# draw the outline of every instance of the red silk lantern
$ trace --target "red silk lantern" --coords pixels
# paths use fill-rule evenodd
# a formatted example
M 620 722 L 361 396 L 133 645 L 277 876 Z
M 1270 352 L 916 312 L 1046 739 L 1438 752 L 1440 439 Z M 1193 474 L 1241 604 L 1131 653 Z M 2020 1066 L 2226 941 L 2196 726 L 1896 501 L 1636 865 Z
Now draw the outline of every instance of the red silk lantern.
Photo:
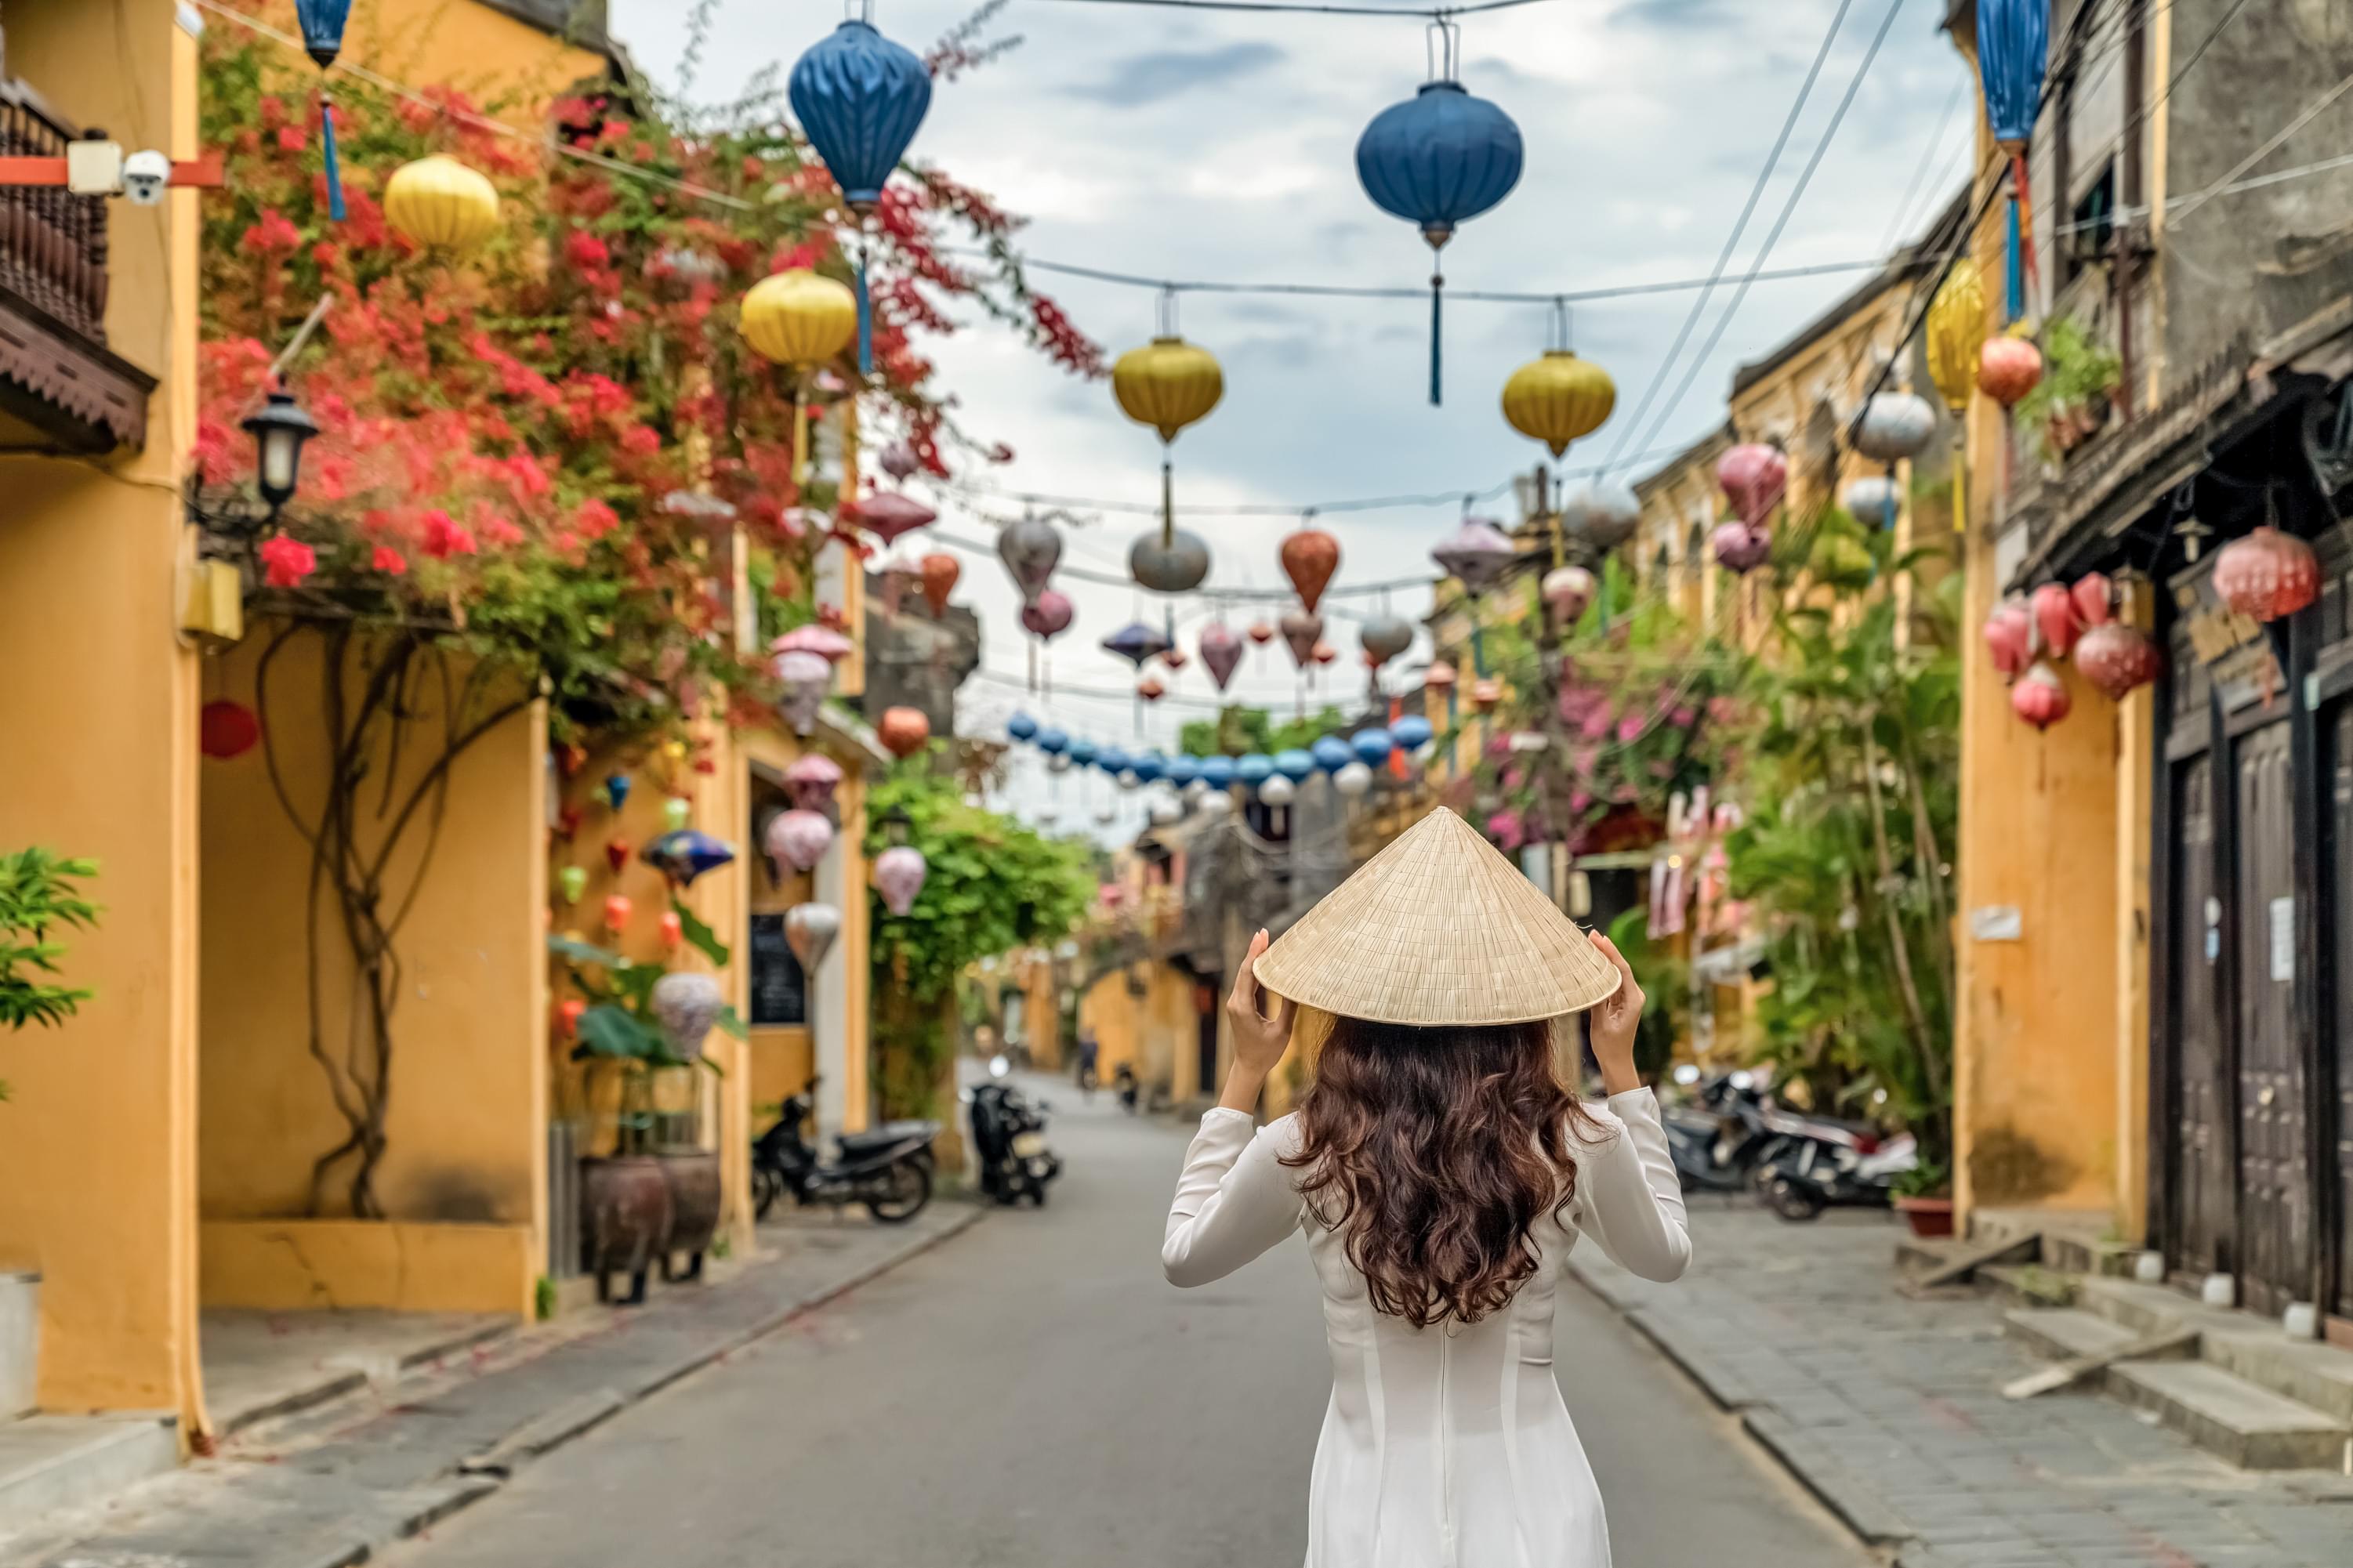
M 2075 665 L 2083 676 L 2112 700 L 2119 700 L 2137 688 L 2154 681 L 2163 670 L 2163 657 L 2153 637 L 2136 627 L 2112 621 L 2094 626 L 2082 637 L 2074 654 Z
M 1283 538 L 1279 552 L 1281 565 L 1297 592 L 1303 606 L 1312 614 L 1340 563 L 1338 541 L 1326 531 L 1305 527 Z
M 1988 340 L 1981 348 L 1978 378 L 1979 388 L 2007 409 L 2012 408 L 2040 384 L 2044 369 L 2042 354 L 2033 342 L 2022 337 L 1999 336 Z
M 2006 680 L 2013 680 L 2025 672 L 2032 654 L 2033 621 L 2023 600 L 2011 598 L 1996 606 L 1984 626 L 1984 637 L 1998 670 Z
M 581 998 L 569 998 L 561 1003 L 557 1009 L 558 1024 L 562 1037 L 568 1039 L 575 1038 L 579 1022 L 586 1011 L 587 1004 Z
M 2013 712 L 2041 731 L 2066 718 L 2072 708 L 2072 700 L 2063 683 L 2049 665 L 2037 661 L 2010 690 Z
M 919 564 L 923 594 L 935 616 L 944 613 L 951 594 L 960 579 L 961 566 L 956 557 L 944 552 L 933 552 L 923 556 Z
M 659 929 L 660 943 L 666 952 L 675 952 L 682 943 L 683 938 L 682 920 L 675 910 L 668 910 L 660 917 Z
M 1145 702 L 1157 702 L 1166 692 L 1166 687 L 1156 676 L 1147 675 L 1137 684 L 1136 693 Z
M 2030 609 L 2042 653 L 2052 658 L 2064 658 L 2072 652 L 2082 628 L 2072 595 L 2066 587 L 2057 584 L 2044 584 L 2034 590 L 2030 599 Z
M 1328 665 L 1335 661 L 1337 655 L 1337 649 L 1329 641 L 1317 641 L 1312 651 L 1312 658 L 1319 665 Z
M 206 703 L 200 713 L 200 746 L 204 755 L 216 760 L 230 760 L 250 750 L 259 741 L 260 726 L 258 715 L 248 707 L 232 700 L 219 700 Z
M 609 840 L 606 847 L 606 856 L 611 870 L 617 875 L 626 866 L 631 854 L 631 846 L 626 838 L 617 837 Z
M 2114 584 L 2105 574 L 2094 572 L 2076 581 L 2071 591 L 2078 620 L 2087 629 L 2103 626 L 2113 620 L 2116 597 Z
M 1246 633 L 1253 644 L 1263 646 L 1271 641 L 1278 635 L 1276 627 L 1262 618 L 1252 623 Z
M 1171 671 L 1180 671 L 1189 662 L 1189 658 L 1181 647 L 1173 643 L 1161 656 L 1162 663 Z
M 2224 547 L 2217 556 L 2211 579 L 2218 596 L 2233 611 L 2265 625 L 2292 615 L 2312 604 L 2318 595 L 2320 573 L 2316 557 L 2307 542 L 2264 524 Z
M 604 907 L 604 927 L 609 932 L 617 933 L 626 929 L 633 911 L 633 901 L 629 897 L 620 894 L 607 896 Z
M 1504 687 L 1499 679 L 1493 678 L 1478 679 L 1473 685 L 1472 698 L 1473 707 L 1482 714 L 1490 712 L 1501 703 Z
M 878 727 L 878 736 L 882 745 L 895 756 L 903 759 L 923 749 L 930 740 L 930 728 L 927 717 L 919 710 L 907 707 L 894 707 L 885 711 Z

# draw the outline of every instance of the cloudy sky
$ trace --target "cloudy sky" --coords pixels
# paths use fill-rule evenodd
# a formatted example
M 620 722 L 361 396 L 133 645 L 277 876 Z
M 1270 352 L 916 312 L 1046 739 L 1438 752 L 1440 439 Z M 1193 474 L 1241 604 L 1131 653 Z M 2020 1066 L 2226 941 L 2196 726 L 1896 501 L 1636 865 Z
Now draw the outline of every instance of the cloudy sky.
M 1010 0 L 987 35 L 1022 42 L 986 67 L 940 88 L 913 151 L 1029 219 L 1020 247 L 1035 258 L 1164 278 L 1419 287 L 1430 254 L 1411 227 L 1375 208 L 1355 177 L 1352 148 L 1367 120 L 1425 79 L 1425 26 L 1414 18 L 1259 15 L 1067 0 Z M 1526 140 L 1526 174 L 1502 207 L 1466 225 L 1445 254 L 1451 287 L 1542 292 L 1705 276 L 1715 262 L 1839 0 L 1550 0 L 1463 20 L 1463 79 L 1517 120 Z M 1225 403 L 1177 443 L 1179 503 L 1304 505 L 1320 500 L 1490 489 L 1544 455 L 1501 420 L 1496 393 L 1513 368 L 1545 347 L 1544 307 L 1450 302 L 1443 408 L 1426 403 L 1427 301 L 1190 295 L 1180 303 L 1183 333 L 1217 353 L 1228 377 Z M 1873 258 L 1918 227 L 1962 178 L 1969 132 L 1962 63 L 1940 32 L 1936 0 L 1900 0 L 1893 28 L 1770 260 L 1775 268 Z M 937 345 L 935 357 L 973 434 L 1013 447 L 1017 460 L 975 476 L 991 487 L 1148 504 L 1157 497 L 1158 439 L 1118 414 L 1107 384 L 1072 381 L 1001 331 L 979 323 Z M 1574 345 L 1617 377 L 1620 412 L 1569 463 L 1620 457 L 1626 478 L 1719 420 L 1730 377 L 1856 281 L 1842 274 L 1756 285 L 1680 405 L 1631 419 L 1694 299 L 1681 293 L 1579 308 Z M 1066 580 L 1079 623 L 1056 647 L 1054 720 L 1104 742 L 1133 744 L 1132 675 L 1094 644 L 1145 606 L 1133 591 Z M 788 64 L 840 17 L 839 0 L 720 0 L 694 94 L 716 99 L 765 66 Z M 1345 552 L 1339 585 L 1427 574 L 1427 550 L 1452 528 L 1459 503 L 1325 516 Z M 1887 14 L 1888 0 L 1856 0 L 1735 266 L 1751 258 Z M 1113 353 L 1150 338 L 1152 292 L 1040 274 L 1035 279 Z M 1212 585 L 1274 587 L 1280 518 L 1187 518 L 1213 548 Z M 985 669 L 1006 676 L 1025 669 L 1015 595 L 993 558 L 968 552 L 964 589 L 986 626 Z M 686 35 L 684 0 L 612 0 L 615 29 L 658 79 L 676 81 Z M 876 25 L 920 53 L 971 13 L 975 0 L 876 0 Z M 1118 574 L 1144 516 L 1103 511 L 1069 531 L 1064 563 Z M 966 729 L 981 733 L 1038 701 L 986 678 L 966 688 Z M 1280 648 L 1246 663 L 1233 692 L 1287 707 L 1295 688 Z M 1062 825 L 1110 796 L 1062 781 Z M 1174 681 L 1176 696 L 1206 703 L 1212 688 L 1197 660 Z M 1333 621 L 1350 692 L 1361 689 L 1352 631 Z M 1188 710 L 1170 700 L 1152 715 L 1164 744 Z M 949 506 L 950 531 L 977 541 L 988 525 Z M 1397 593 L 1392 607 L 1418 617 L 1427 592 Z M 1724 290 L 1694 341 L 1705 341 Z

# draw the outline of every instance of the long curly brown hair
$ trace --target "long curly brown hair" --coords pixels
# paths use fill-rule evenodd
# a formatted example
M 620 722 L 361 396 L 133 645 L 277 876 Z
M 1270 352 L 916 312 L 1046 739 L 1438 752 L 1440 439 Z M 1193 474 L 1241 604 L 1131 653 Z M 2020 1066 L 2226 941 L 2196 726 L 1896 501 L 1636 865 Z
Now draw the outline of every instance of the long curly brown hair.
M 1546 1213 L 1563 1213 L 1575 1198 L 1577 1169 L 1568 1134 L 1572 1122 L 1599 1133 L 1598 1124 L 1555 1071 L 1550 1024 L 1423 1028 L 1338 1017 L 1318 1056 L 1315 1079 L 1298 1108 L 1299 1146 L 1283 1163 L 1305 1173 L 1299 1184 L 1321 1223 L 1345 1231 L 1348 1257 L 1364 1276 L 1375 1310 L 1424 1329 L 1451 1320 L 1471 1324 L 1503 1308 L 1539 1265 L 1530 1231 Z

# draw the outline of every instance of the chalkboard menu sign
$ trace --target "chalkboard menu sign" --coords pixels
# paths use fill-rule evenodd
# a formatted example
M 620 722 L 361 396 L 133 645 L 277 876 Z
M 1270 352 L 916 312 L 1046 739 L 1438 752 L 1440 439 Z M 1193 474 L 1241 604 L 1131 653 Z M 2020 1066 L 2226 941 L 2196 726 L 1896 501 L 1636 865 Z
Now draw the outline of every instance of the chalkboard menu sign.
M 755 1026 L 801 1025 L 808 1022 L 805 972 L 791 950 L 786 935 L 786 916 L 782 913 L 753 914 L 750 926 L 751 965 L 751 1023 Z

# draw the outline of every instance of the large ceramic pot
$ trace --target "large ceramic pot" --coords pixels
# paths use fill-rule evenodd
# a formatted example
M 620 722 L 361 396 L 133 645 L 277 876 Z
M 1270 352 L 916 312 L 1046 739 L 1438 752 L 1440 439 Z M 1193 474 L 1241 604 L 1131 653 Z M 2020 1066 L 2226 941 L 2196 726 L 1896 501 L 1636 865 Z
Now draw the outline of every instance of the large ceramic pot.
M 596 1278 L 598 1300 L 610 1300 L 609 1276 L 617 1271 L 631 1279 L 627 1305 L 643 1303 L 649 1267 L 667 1253 L 673 1226 L 672 1192 L 661 1161 L 652 1156 L 636 1155 L 582 1160 L 582 1194 L 586 1268 Z
M 1894 1199 L 1894 1207 L 1905 1215 L 1915 1238 L 1929 1239 L 1950 1237 L 1955 1234 L 1954 1200 L 1948 1197 L 1906 1196 Z
M 722 1206 L 722 1189 L 719 1157 L 717 1152 L 690 1148 L 660 1151 L 657 1157 L 668 1186 L 672 1219 L 663 1260 L 664 1280 L 698 1279 L 702 1276 L 704 1255 L 718 1233 Z M 677 1254 L 688 1254 L 688 1265 L 681 1273 L 672 1268 Z

